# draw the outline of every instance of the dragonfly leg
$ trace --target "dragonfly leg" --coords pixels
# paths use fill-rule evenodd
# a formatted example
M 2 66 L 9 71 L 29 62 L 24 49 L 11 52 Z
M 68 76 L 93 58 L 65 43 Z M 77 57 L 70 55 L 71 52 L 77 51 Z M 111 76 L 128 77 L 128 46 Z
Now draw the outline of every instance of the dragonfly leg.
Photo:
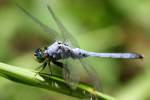
M 51 74 L 44 73 L 40 73 L 40 75 L 51 76 Z
M 61 68 L 65 67 L 64 66 L 64 64 L 60 62 L 53 61 L 54 64 Z
M 37 69 L 42 68 L 39 72 L 36 72 L 35 76 L 40 73 L 44 70 L 47 64 L 47 62 L 44 62 L 43 64 L 38 67 L 39 68 Z
M 70 76 L 70 72 L 68 68 L 64 66 L 66 65 L 65 64 L 61 62 L 59 62 L 53 61 L 54 64 L 63 69 L 62 70 L 62 71 L 64 79 L 65 80 L 67 84 L 69 84 Z M 67 85 L 70 92 L 70 96 L 72 93 L 72 87 L 71 89 L 70 85 Z
M 52 74 L 52 69 L 50 64 L 50 60 L 48 63 L 48 65 L 50 73 L 51 76 Z
M 70 72 L 68 68 L 64 66 L 66 65 L 65 64 L 60 62 L 53 61 L 54 64 L 63 69 L 63 76 L 65 80 L 68 80 L 70 79 Z M 67 82 L 68 82 L 69 81 L 67 81 Z

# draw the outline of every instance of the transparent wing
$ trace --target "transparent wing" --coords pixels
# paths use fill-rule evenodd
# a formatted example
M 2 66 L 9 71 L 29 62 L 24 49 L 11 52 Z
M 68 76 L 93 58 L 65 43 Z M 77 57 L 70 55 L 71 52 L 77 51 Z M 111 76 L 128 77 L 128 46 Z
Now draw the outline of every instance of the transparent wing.
M 96 90 L 102 91 L 102 87 L 98 77 L 97 76 L 96 72 L 93 68 L 88 62 L 88 61 L 84 59 L 80 59 L 80 62 L 88 74 L 91 79 L 93 83 L 92 82 L 93 88 L 94 86 Z
M 80 79 L 79 69 L 80 63 L 80 61 L 78 60 L 74 60 L 70 58 L 69 59 L 65 59 L 64 62 L 63 72 L 63 76 L 64 78 L 72 89 L 76 89 L 76 87 Z
M 62 35 L 63 42 L 68 42 L 72 44 L 73 46 L 78 47 L 79 47 L 78 43 L 74 37 L 72 35 L 64 26 L 58 18 L 57 18 L 52 9 L 48 4 L 47 7 L 49 11 L 56 23 Z
M 66 72 L 68 69 L 70 76 L 65 80 L 69 80 L 72 86 L 72 83 L 75 84 L 79 81 L 80 77 L 78 73 L 80 71 L 77 71 L 79 65 L 82 65 L 88 74 L 91 78 L 93 82 L 94 87 L 99 90 L 100 86 L 97 76 L 95 72 L 92 68 L 87 62 L 86 60 L 76 60 L 75 62 L 75 59 L 72 59 L 68 61 L 66 60 L 65 60 L 67 65 L 65 67 L 67 70 L 65 70 L 64 73 L 65 77 L 66 76 L 67 76 L 69 75 L 65 75 L 66 74 L 68 73 Z M 56 22 L 56 23 L 62 34 L 62 35 L 64 42 L 69 41 L 73 46 L 78 47 L 79 47 L 79 45 L 75 38 L 73 37 L 63 25 L 60 21 L 56 16 L 49 5 L 47 5 L 49 11 Z M 78 64 L 78 65 L 75 64 L 79 63 Z M 73 63 L 70 63 L 71 62 Z
M 70 58 L 68 59 L 64 59 L 63 63 L 64 62 L 63 72 L 63 76 L 66 81 L 72 89 L 76 89 L 76 87 L 80 79 L 80 71 L 81 73 L 80 68 L 82 67 L 84 68 L 92 82 L 91 84 L 93 85 L 94 89 L 101 91 L 102 91 L 102 85 L 100 83 L 99 79 L 96 74 L 96 72 L 90 65 L 87 60 L 83 59 L 74 59 Z
M 70 58 L 71 59 L 65 59 L 63 60 L 64 64 L 63 73 L 64 79 L 67 81 L 71 88 L 75 89 L 77 84 L 78 83 L 80 79 L 80 75 L 78 74 L 79 70 L 78 72 L 78 66 L 80 65 L 80 61 L 79 60 L 75 60 Z M 56 16 L 53 11 L 49 5 L 47 5 L 47 7 L 49 11 L 57 25 L 61 33 L 62 39 L 62 41 L 65 43 L 69 43 L 67 42 L 71 43 L 72 46 L 79 47 L 78 42 L 76 40 L 68 31 L 61 22 Z
M 37 24 L 46 32 L 51 34 L 51 37 L 52 35 L 54 39 L 59 39 L 61 37 L 60 34 L 53 29 L 42 23 L 39 19 L 35 17 L 22 7 L 20 5 L 16 4 L 17 7 L 22 11 L 29 17 Z

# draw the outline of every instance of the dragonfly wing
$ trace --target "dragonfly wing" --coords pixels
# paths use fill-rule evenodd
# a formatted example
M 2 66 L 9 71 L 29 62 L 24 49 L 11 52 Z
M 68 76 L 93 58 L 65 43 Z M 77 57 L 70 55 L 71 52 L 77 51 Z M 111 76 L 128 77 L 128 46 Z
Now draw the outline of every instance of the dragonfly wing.
M 72 89 L 76 89 L 76 87 L 80 79 L 79 71 L 78 68 L 80 65 L 80 61 L 79 60 L 75 60 L 70 58 L 68 59 L 63 60 L 64 64 L 63 72 L 63 76 L 66 81 Z
M 49 5 L 47 5 L 47 7 L 53 18 L 56 22 L 56 23 L 62 34 L 63 41 L 66 42 L 66 41 L 71 43 L 73 46 L 78 47 L 79 47 L 79 45 L 77 41 L 72 35 L 69 31 L 68 33 L 68 31 L 61 22 L 56 16 L 53 11 Z M 92 67 L 88 65 L 86 61 L 78 60 L 76 60 L 76 61 L 82 65 L 87 72 L 91 78 L 92 80 L 93 78 L 94 84 L 94 85 L 96 88 L 97 90 L 99 87 L 99 82 L 96 74 L 95 73 L 95 72 L 92 68 Z M 68 80 L 74 80 L 74 81 L 76 84 L 79 80 L 80 79 L 78 73 L 80 71 L 74 71 L 78 69 L 78 65 L 76 66 L 75 67 L 76 63 L 75 61 L 74 63 L 66 65 L 66 67 L 65 72 L 66 70 L 66 69 L 71 72 L 68 73 L 70 73 L 70 77 L 69 77 L 70 79 Z M 67 76 L 69 75 L 65 75 L 63 76 Z M 72 59 L 74 60 L 76 59 Z M 67 73 L 63 73 L 65 74 Z
M 44 24 L 37 18 L 31 14 L 26 10 L 22 7 L 20 5 L 16 4 L 17 7 L 22 11 L 29 17 L 37 24 L 42 28 L 43 28 L 44 31 L 53 35 L 50 36 L 55 36 L 52 38 L 58 39 L 56 38 L 60 38 L 60 36 L 58 32 L 57 32 L 53 29 Z
M 97 76 L 96 72 L 93 68 L 88 62 L 88 61 L 84 59 L 81 59 L 79 60 L 81 64 L 84 68 L 88 74 L 91 79 L 93 83 L 91 84 L 94 86 L 96 90 L 102 91 L 102 87 L 99 85 L 101 85 L 98 77 Z
M 62 38 L 64 42 L 68 42 L 72 44 L 74 46 L 79 47 L 77 40 L 73 37 L 71 33 L 67 30 L 61 22 L 57 17 L 50 6 L 48 4 L 47 7 L 49 11 L 56 23 L 62 35 Z

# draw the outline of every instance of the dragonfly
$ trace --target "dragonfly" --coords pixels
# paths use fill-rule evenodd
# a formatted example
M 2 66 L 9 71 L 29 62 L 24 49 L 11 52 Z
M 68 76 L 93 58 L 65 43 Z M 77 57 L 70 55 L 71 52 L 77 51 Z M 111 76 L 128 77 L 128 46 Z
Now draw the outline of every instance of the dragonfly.
M 42 23 L 40 20 L 31 14 L 26 10 L 24 8 L 17 4 L 17 7 L 20 9 L 37 24 L 45 31 L 43 32 L 49 33 L 55 38 L 55 42 L 49 46 L 44 48 L 44 49 L 39 48 L 35 50 L 34 55 L 36 59 L 39 63 L 42 63 L 41 68 L 42 68 L 40 72 L 48 65 L 50 70 L 50 75 L 52 75 L 51 63 L 53 63 L 54 64 L 63 69 L 62 70 L 63 76 L 69 85 L 69 86 L 73 87 L 74 83 L 78 83 L 79 79 L 80 76 L 79 76 L 77 71 L 72 71 L 77 69 L 77 66 L 75 66 L 75 63 L 68 63 L 68 61 L 77 62 L 83 67 L 91 79 L 93 83 L 92 84 L 96 90 L 100 90 L 100 84 L 99 80 L 95 71 L 91 66 L 84 58 L 91 57 L 98 57 L 115 58 L 134 59 L 142 59 L 144 56 L 140 54 L 136 53 L 103 53 L 93 52 L 81 49 L 77 41 L 72 35 L 64 26 L 55 14 L 52 9 L 48 4 L 47 7 L 47 8 L 52 17 L 56 23 L 60 32 L 58 32 L 47 25 Z M 64 62 L 60 62 L 61 59 Z

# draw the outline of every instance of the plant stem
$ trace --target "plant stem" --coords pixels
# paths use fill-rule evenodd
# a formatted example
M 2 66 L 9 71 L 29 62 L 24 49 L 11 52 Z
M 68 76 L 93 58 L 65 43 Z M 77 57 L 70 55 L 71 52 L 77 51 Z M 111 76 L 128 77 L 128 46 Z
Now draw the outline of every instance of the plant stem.
M 35 71 L 28 70 L 30 69 L 26 69 L 19 67 L 10 65 L 3 63 L 0 62 L 0 75 L 4 77 L 13 81 L 28 85 L 42 88 L 57 92 L 62 93 L 65 95 L 67 95 L 79 98 L 91 98 L 91 96 L 95 96 L 100 100 L 115 100 L 114 98 L 107 95 L 99 92 L 100 91 L 97 91 L 90 86 L 84 83 L 79 82 L 79 83 L 76 88 L 77 89 L 71 89 L 67 83 L 63 78 L 56 76 L 50 76 L 42 74 L 38 75 L 37 76 Z

